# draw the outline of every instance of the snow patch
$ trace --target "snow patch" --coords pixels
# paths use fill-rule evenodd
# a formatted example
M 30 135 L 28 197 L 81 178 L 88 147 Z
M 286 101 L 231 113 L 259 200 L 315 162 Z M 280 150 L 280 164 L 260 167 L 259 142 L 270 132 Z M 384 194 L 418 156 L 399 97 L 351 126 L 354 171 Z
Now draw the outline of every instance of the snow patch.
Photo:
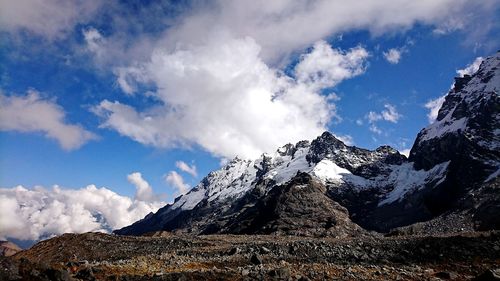
M 295 176 L 299 172 L 305 172 L 309 173 L 312 169 L 309 164 L 306 158 L 309 151 L 309 147 L 304 147 L 299 149 L 295 152 L 293 160 L 291 156 L 283 156 L 285 157 L 277 156 L 273 157 L 273 162 L 276 166 L 267 173 L 266 178 L 274 180 L 277 184 L 283 184 L 287 182 Z
M 496 171 L 489 175 L 485 181 L 483 182 L 486 183 L 496 178 L 500 175 L 500 169 L 499 167 Z
M 396 166 L 387 179 L 388 183 L 394 186 L 393 190 L 386 195 L 385 199 L 379 202 L 378 206 L 392 203 L 396 201 L 401 201 L 408 192 L 412 192 L 422 188 L 428 183 L 439 178 L 443 179 L 445 173 L 450 162 L 445 162 L 435 166 L 431 169 L 427 171 L 423 170 L 415 170 L 413 167 L 413 163 L 405 163 L 400 166 Z
M 180 197 L 178 201 L 174 203 L 171 207 L 171 209 L 176 209 L 180 207 L 183 210 L 190 210 L 197 206 L 205 197 L 205 190 L 203 189 L 194 188 L 188 193 Z
M 352 173 L 348 170 L 340 167 L 329 159 L 324 159 L 317 163 L 317 164 L 312 171 L 312 174 L 324 182 L 328 180 L 338 180 L 342 179 L 344 175 L 350 174 Z
M 223 167 L 222 169 L 212 172 L 199 184 L 189 192 L 179 198 L 179 200 L 172 205 L 171 209 L 181 208 L 183 210 L 190 210 L 196 207 L 202 200 L 206 198 L 208 202 L 221 201 L 231 197 L 239 197 L 246 193 L 252 186 L 255 180 L 257 171 L 254 167 L 254 161 L 247 161 L 236 158 Z
M 437 121 L 425 129 L 420 141 L 425 141 L 440 137 L 446 134 L 456 132 L 460 130 L 465 131 L 468 119 L 464 117 L 457 120 L 453 120 L 451 116 L 454 111 L 450 111 L 450 112 L 446 117 L 439 121 Z

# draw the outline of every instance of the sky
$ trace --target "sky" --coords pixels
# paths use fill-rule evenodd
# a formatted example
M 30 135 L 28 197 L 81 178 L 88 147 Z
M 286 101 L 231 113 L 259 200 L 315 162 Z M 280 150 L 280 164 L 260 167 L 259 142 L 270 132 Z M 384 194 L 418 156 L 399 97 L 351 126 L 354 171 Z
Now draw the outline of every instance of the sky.
M 484 58 L 498 50 L 500 45 L 500 1 L 435 0 L 413 1 L 406 0 L 360 1 L 219 1 L 132 1 L 0 0 L 0 238 L 35 240 L 66 232 L 107 231 L 128 225 L 185 193 L 208 173 L 235 157 L 254 159 L 265 152 L 271 153 L 284 144 L 314 138 L 327 129 L 349 145 L 372 149 L 389 144 L 407 155 L 418 132 L 432 121 L 455 77 L 473 72 Z

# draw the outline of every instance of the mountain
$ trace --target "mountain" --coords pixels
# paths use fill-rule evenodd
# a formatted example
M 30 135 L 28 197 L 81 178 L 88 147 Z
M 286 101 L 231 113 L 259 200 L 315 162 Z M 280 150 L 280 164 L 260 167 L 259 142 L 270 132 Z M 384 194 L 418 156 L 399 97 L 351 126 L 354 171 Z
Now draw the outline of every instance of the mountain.
M 11 256 L 21 251 L 23 250 L 17 245 L 9 241 L 0 241 L 0 256 Z
M 498 176 L 500 172 L 500 128 L 499 124 L 500 52 L 483 61 L 478 71 L 471 76 L 457 77 L 454 86 L 447 95 L 438 115 L 437 120 L 419 133 L 411 150 L 409 160 L 390 146 L 382 146 L 373 151 L 346 145 L 327 131 L 311 142 L 305 141 L 285 145 L 272 154 L 265 154 L 253 161 L 236 158 L 219 170 L 210 173 L 189 192 L 158 211 L 133 224 L 114 232 L 125 235 L 138 235 L 153 231 L 164 230 L 199 234 L 222 233 L 255 234 L 268 233 L 340 237 L 366 235 L 368 230 L 387 232 L 391 230 L 420 232 L 431 231 L 447 232 L 468 229 L 500 229 L 500 190 Z

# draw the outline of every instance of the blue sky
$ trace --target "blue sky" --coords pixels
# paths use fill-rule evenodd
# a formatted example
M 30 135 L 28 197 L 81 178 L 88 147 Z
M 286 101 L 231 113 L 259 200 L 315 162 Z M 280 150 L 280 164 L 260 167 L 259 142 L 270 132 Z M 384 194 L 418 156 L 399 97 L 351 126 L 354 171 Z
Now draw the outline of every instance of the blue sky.
M 136 199 L 141 180 L 146 181 L 152 193 L 162 196 L 149 201 L 171 202 L 186 186 L 194 186 L 205 175 L 236 155 L 249 158 L 288 142 L 312 138 L 327 129 L 356 146 L 372 149 L 387 143 L 401 151 L 409 150 L 420 129 L 429 124 L 427 102 L 446 94 L 459 70 L 473 63 L 476 58 L 490 55 L 499 48 L 499 1 L 483 1 L 473 4 L 466 1 L 366 1 L 358 5 L 325 0 L 309 4 L 278 0 L 270 7 L 266 1 L 207 1 L 47 1 L 41 8 L 33 1 L 11 1 L 0 1 L 0 82 L 2 117 L 0 124 L 0 187 L 7 189 L 21 184 L 24 188 L 60 186 L 64 189 L 79 189 L 91 184 L 111 190 L 120 195 Z M 135 171 L 142 174 L 140 181 L 126 177 Z

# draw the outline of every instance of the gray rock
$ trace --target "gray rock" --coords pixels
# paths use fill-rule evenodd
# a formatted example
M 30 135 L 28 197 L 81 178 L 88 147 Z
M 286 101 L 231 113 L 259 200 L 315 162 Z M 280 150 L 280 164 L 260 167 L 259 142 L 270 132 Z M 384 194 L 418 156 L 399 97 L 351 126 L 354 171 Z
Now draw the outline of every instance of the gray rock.
M 263 262 L 261 256 L 257 254 L 253 254 L 250 259 L 250 262 L 255 265 L 261 265 Z
M 495 269 L 497 270 L 488 269 L 490 270 L 487 270 L 480 275 L 473 280 L 475 281 L 500 281 L 500 269 Z

